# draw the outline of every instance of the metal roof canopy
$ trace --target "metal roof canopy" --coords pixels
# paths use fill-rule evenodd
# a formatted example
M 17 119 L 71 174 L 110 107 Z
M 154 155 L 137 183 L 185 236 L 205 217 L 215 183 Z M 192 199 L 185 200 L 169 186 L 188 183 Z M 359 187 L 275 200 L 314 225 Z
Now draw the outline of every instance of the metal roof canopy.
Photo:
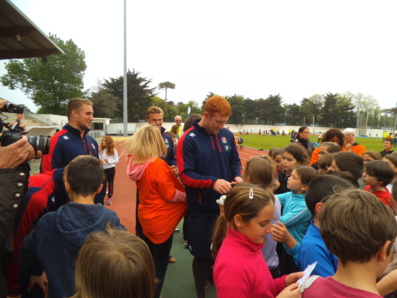
M 36 25 L 13 4 L 8 0 L 0 0 L 0 59 L 30 58 L 35 57 L 45 57 L 54 54 L 64 54 L 64 52 L 39 29 Z

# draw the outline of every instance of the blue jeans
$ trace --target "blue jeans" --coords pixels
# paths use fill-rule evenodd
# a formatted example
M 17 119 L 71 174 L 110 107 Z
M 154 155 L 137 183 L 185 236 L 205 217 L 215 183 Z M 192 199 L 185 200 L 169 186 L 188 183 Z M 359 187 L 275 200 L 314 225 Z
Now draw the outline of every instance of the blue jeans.
M 168 265 L 169 261 L 170 252 L 173 240 L 173 234 L 164 242 L 160 244 L 154 244 L 143 234 L 143 239 L 148 246 L 153 258 L 155 267 L 156 275 L 156 289 L 155 298 L 158 298 L 160 295 Z

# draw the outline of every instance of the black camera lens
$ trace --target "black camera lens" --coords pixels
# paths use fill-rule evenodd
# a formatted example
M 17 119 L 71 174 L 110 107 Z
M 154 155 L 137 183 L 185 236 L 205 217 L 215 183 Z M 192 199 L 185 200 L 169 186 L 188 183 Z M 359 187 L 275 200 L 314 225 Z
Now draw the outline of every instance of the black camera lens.
M 34 149 L 36 153 L 39 149 L 41 151 L 43 155 L 49 153 L 49 138 L 42 136 L 37 136 L 39 137 L 33 136 L 28 136 L 28 142 Z
M 23 106 L 19 106 L 9 102 L 7 102 L 3 109 L 4 112 L 15 113 L 19 114 L 23 114 L 24 112 L 24 108 Z

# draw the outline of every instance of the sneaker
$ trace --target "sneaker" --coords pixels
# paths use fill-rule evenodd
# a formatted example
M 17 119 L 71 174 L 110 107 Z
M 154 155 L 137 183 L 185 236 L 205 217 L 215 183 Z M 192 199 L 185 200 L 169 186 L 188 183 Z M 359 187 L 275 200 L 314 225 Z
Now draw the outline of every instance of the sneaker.
M 188 242 L 186 239 L 183 244 L 183 248 L 187 249 L 188 247 Z
M 108 198 L 107 201 L 107 205 L 111 205 L 112 203 L 112 199 Z

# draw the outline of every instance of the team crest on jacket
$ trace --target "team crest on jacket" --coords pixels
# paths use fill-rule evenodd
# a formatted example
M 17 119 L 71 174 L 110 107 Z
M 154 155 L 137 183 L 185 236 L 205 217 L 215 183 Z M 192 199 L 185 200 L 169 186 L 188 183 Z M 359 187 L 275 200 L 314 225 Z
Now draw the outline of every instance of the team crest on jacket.
M 164 139 L 167 149 L 169 147 L 169 143 L 168 139 Z
M 227 142 L 226 138 L 224 137 L 221 138 L 221 139 L 224 144 L 228 143 Z M 226 148 L 226 147 L 225 146 L 225 148 Z

